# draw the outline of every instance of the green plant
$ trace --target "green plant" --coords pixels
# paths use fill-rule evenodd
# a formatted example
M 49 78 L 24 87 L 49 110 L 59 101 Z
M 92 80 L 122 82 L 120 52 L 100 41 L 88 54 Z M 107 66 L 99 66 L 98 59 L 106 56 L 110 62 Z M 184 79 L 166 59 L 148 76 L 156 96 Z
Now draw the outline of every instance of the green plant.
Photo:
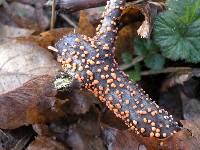
M 3 4 L 5 0 L 0 0 L 0 5 L 2 5 Z
M 132 61 L 132 54 L 129 52 L 124 52 L 124 54 L 123 52 L 121 56 L 123 61 L 125 64 L 130 64 Z
M 155 70 L 159 70 L 163 68 L 165 63 L 165 59 L 159 52 L 159 48 L 152 40 L 148 39 L 144 39 L 136 38 L 134 41 L 134 47 L 136 54 L 140 56 L 140 55 L 144 56 L 144 60 L 145 66 L 149 68 L 150 69 Z
M 152 40 L 148 39 L 135 38 L 134 40 L 134 44 L 135 54 L 140 57 L 144 58 L 140 60 L 135 64 L 133 69 L 130 69 L 125 72 L 129 75 L 129 78 L 135 82 L 138 81 L 141 79 L 141 72 L 142 64 L 138 62 L 140 62 L 143 61 L 145 66 L 150 69 L 155 71 L 163 69 L 165 62 L 165 58 L 159 53 L 160 51 L 160 49 Z M 122 59 L 125 64 L 131 64 L 133 57 L 132 59 L 132 54 L 127 52 L 124 52 L 122 55 Z
M 178 59 L 184 60 L 188 62 L 196 63 L 200 62 L 200 7 L 200 0 L 170 0 L 167 2 L 167 6 L 168 10 L 160 14 L 155 21 L 154 32 L 154 39 L 157 45 L 158 44 L 161 48 L 162 54 L 166 57 L 173 60 L 180 60 Z
M 135 82 L 142 80 L 141 79 L 141 65 L 140 64 L 136 64 L 135 66 L 134 64 L 134 69 L 132 69 L 125 72 L 129 75 L 129 79 Z

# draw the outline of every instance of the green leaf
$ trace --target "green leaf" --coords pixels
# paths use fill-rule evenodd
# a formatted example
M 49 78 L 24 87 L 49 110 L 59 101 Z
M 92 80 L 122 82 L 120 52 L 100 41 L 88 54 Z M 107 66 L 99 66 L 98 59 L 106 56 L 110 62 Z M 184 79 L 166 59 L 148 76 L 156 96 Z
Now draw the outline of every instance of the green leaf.
M 139 64 L 137 64 L 134 66 L 134 70 L 130 70 L 125 72 L 129 75 L 129 79 L 135 82 L 142 80 L 141 79 L 141 73 L 140 75 L 141 69 L 139 68 L 141 68 Z
M 153 52 L 153 53 L 158 51 L 159 49 L 159 48 L 152 40 L 139 38 L 135 38 L 134 41 L 134 49 L 137 55 L 148 55 L 148 54 Z
M 125 64 L 130 64 L 132 61 L 132 54 L 128 52 L 124 52 L 123 54 L 122 52 L 122 59 Z
M 200 0 L 168 0 L 167 4 L 168 8 L 168 10 L 170 10 L 179 15 L 180 16 L 181 16 L 185 19 L 182 21 L 190 22 L 197 17 L 198 18 L 200 14 L 199 8 L 200 6 Z
M 157 53 L 154 54 L 150 55 L 149 55 L 145 58 L 144 62 L 146 66 L 147 67 L 153 70 L 159 70 L 163 68 L 165 63 L 165 58 L 161 55 Z
M 165 12 L 160 14 L 157 18 L 155 22 L 154 33 L 154 38 L 156 43 L 160 45 L 162 53 L 164 56 L 173 60 L 185 60 L 188 62 L 196 63 L 200 62 L 200 7 L 200 0 L 172 0 L 168 1 L 168 11 Z
M 6 0 L 0 0 L 0 5 L 2 5 L 5 1 Z

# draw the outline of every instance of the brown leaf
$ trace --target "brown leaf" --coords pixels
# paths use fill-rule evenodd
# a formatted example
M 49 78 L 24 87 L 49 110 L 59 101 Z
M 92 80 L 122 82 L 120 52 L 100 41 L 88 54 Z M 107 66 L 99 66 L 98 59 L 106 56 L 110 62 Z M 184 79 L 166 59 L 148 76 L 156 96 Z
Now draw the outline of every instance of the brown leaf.
M 93 37 L 95 35 L 95 31 L 96 31 L 94 26 L 93 26 L 89 20 L 88 15 L 89 14 L 85 11 L 80 11 L 79 27 L 80 28 L 76 31 L 79 32 L 81 34 L 88 35 L 86 36 Z
M 9 4 L 6 2 L 4 2 L 3 5 L 5 9 L 7 14 L 9 15 L 11 19 L 15 21 L 15 22 L 19 27 L 31 29 L 38 31 L 42 31 L 48 27 L 49 23 L 49 21 L 46 15 L 43 13 L 42 7 L 38 8 L 34 8 L 33 6 L 27 4 L 23 4 L 18 2 L 13 2 Z M 40 10 L 40 14 L 39 12 Z M 42 21 L 42 25 L 41 23 Z M 37 7 L 37 4 L 36 5 Z
M 0 33 L 0 38 L 13 37 L 26 36 L 30 35 L 35 31 L 27 29 L 23 28 L 14 27 L 6 25 L 4 25 L 0 23 L 0 31 L 1 35 Z
M 192 134 L 192 136 L 196 138 L 199 144 L 200 144 L 200 129 L 199 124 L 197 124 L 191 121 L 185 120 L 181 120 L 181 122 L 183 125 L 183 127 L 190 130 Z
M 85 14 L 86 13 L 88 21 L 89 21 L 89 24 L 94 25 L 92 26 L 97 27 L 99 23 L 99 21 L 102 17 L 102 14 L 105 9 L 104 7 L 94 7 L 96 8 L 92 8 L 84 10 Z
M 145 145 L 140 144 L 138 141 L 136 136 L 133 135 L 135 134 L 130 134 L 129 132 L 125 131 L 123 131 L 116 129 L 110 127 L 105 125 L 102 125 L 102 132 L 103 138 L 105 142 L 108 149 L 111 150 L 139 150 L 139 147 L 143 147 Z
M 10 19 L 9 15 L 8 15 L 3 7 L 0 7 L 0 13 L 1 11 L 0 16 L 0 23 L 6 25 L 10 26 L 17 27 L 16 23 L 11 19 Z
M 192 121 L 194 123 L 198 125 L 200 124 L 200 104 L 199 100 L 190 98 L 188 97 L 183 93 L 181 93 L 181 97 L 183 106 L 182 105 L 183 109 L 183 113 L 184 119 L 189 120 L 187 121 Z
M 24 42 L 10 39 L 0 45 L 0 77 L 0 92 L 3 92 L 15 89 L 15 88 L 19 87 L 24 83 L 34 77 L 38 75 L 42 75 L 47 74 L 52 75 L 54 76 L 58 71 L 60 67 L 60 66 L 57 62 L 53 57 L 51 53 L 37 45 L 33 43 L 28 42 Z
M 174 150 L 172 149 L 177 150 L 181 150 L 179 149 L 188 150 L 195 150 L 200 149 L 199 143 L 198 142 L 195 138 L 191 136 L 191 133 L 187 130 L 183 130 L 179 132 L 173 136 L 168 139 L 167 138 L 164 142 L 163 140 L 163 148 L 164 146 L 166 150 Z
M 184 119 L 187 119 L 180 122 L 182 122 L 184 127 L 191 130 L 193 136 L 199 141 L 200 141 L 200 103 L 198 99 L 192 99 L 188 97 L 182 93 L 181 92 L 181 96 L 183 105 L 183 113 Z
M 118 62 L 120 63 L 122 62 L 121 59 L 122 52 L 123 54 L 125 50 L 127 52 L 133 53 L 133 40 L 135 36 L 136 38 L 137 34 L 137 28 L 139 27 L 139 23 L 131 23 L 127 25 L 120 30 L 118 34 L 119 35 L 117 40 L 116 43 L 116 48 L 117 50 L 115 52 L 116 57 Z
M 28 146 L 27 150 L 68 150 L 68 148 L 66 147 L 61 143 L 52 137 L 48 137 L 40 136 L 36 138 L 35 141 L 34 141 Z
M 80 116 L 75 115 L 69 116 L 66 118 L 61 119 L 58 121 L 48 124 L 48 132 L 47 130 L 47 126 L 37 126 L 36 132 L 39 132 L 40 135 L 44 133 L 46 137 L 48 135 L 55 137 L 58 141 L 62 141 L 65 145 L 68 145 L 71 149 L 76 150 L 105 150 L 105 148 L 102 140 L 100 136 L 101 132 L 100 131 L 99 118 L 99 114 L 96 108 L 91 108 L 89 112 L 83 115 L 78 115 Z
M 182 129 L 182 130 L 172 136 L 169 137 L 165 139 L 161 139 L 149 138 L 138 138 L 138 140 L 139 140 L 147 146 L 148 150 L 153 150 L 157 149 L 162 150 L 195 150 L 200 148 L 198 142 L 195 138 L 191 136 L 191 134 L 188 130 L 184 129 Z
M 24 41 L 31 42 L 29 43 L 34 43 L 42 47 L 43 48 L 47 49 L 49 47 L 47 46 L 53 45 L 65 35 L 73 32 L 73 29 L 71 28 L 58 28 L 60 29 L 55 29 L 40 33 L 39 35 L 34 35 L 22 37 L 18 37 L 17 40 L 21 42 Z
M 130 131 L 125 130 L 121 130 L 115 129 L 103 124 L 102 127 L 102 132 L 103 138 L 109 150 L 122 150 L 120 149 L 127 150 L 139 150 L 143 149 L 154 150 L 160 149 L 158 150 L 192 150 L 199 149 L 198 140 L 197 140 L 191 136 L 191 134 L 188 130 L 182 129 L 184 130 L 180 131 L 174 135 L 169 137 L 165 139 L 160 139 L 160 140 L 156 138 L 144 137 L 136 135 Z
M 119 32 L 118 34 L 118 38 L 116 42 L 116 47 L 117 49 L 115 53 L 118 61 L 119 63 L 123 62 L 119 60 L 121 60 L 121 53 L 125 52 L 124 51 L 128 52 L 133 53 L 134 49 L 133 40 L 137 35 L 139 35 L 144 38 L 149 38 L 153 27 L 153 23 L 158 11 L 161 11 L 162 9 L 161 5 L 158 3 L 144 2 L 140 4 L 135 4 L 135 2 L 129 2 L 131 3 L 127 3 L 127 7 L 123 10 L 123 12 L 121 20 L 121 24 L 125 25 L 124 26 Z
M 34 134 L 32 129 L 29 127 L 23 127 L 13 130 L 1 130 L 0 128 L 0 150 L 4 149 L 5 150 L 23 150 L 26 146 L 31 140 L 32 139 Z M 25 131 L 27 132 L 24 132 Z
M 112 113 L 109 109 L 105 108 L 105 106 L 102 107 L 105 109 L 102 113 L 101 116 L 100 120 L 101 118 L 101 123 L 104 124 L 105 124 L 114 128 L 120 129 L 121 130 L 125 130 L 127 129 L 127 125 L 125 125 L 123 121 L 119 118 L 114 115 L 113 112 Z
M 166 91 L 171 87 L 178 85 L 185 85 L 183 84 L 190 80 L 192 79 L 190 78 L 196 77 L 200 77 L 200 69 L 197 68 L 193 69 L 191 68 L 189 69 L 189 68 L 182 71 L 176 72 L 171 75 L 171 77 L 166 80 L 165 81 L 162 85 L 162 86 L 161 90 L 164 91 Z
M 46 48 L 51 45 L 53 46 L 53 45 L 65 35 L 71 33 L 76 32 L 90 36 L 93 36 L 95 33 L 95 27 L 90 23 L 88 13 L 85 11 L 81 11 L 80 14 L 79 24 L 79 28 L 78 29 L 68 28 L 63 28 L 55 29 L 40 33 L 39 35 L 34 35 L 17 38 L 20 41 L 27 41 L 33 43 L 35 43 L 40 46 L 44 48 Z
M 66 113 L 70 114 L 71 115 L 75 115 L 84 114 L 89 111 L 89 110 L 94 102 L 97 101 L 95 97 L 90 93 L 86 91 L 74 90 L 68 94 L 67 97 L 69 100 L 69 104 L 67 108 Z
M 49 133 L 48 126 L 45 124 L 33 124 L 32 126 L 33 130 L 37 133 L 38 136 L 51 136 L 50 131 Z
M 140 9 L 142 13 L 145 17 L 145 19 L 142 24 L 137 31 L 138 35 L 139 35 L 143 38 L 150 38 L 150 35 L 152 31 L 155 18 L 158 14 L 159 12 L 163 10 L 163 8 L 161 4 L 156 2 L 148 2 L 145 4 L 140 5 L 139 4 L 138 9 Z
M 27 82 L 21 87 L 9 92 L 0 95 L 0 128 L 7 129 L 13 129 L 19 127 L 23 125 L 38 123 L 43 123 L 48 122 L 59 119 L 59 118 L 64 116 L 65 114 L 62 110 L 66 101 L 57 99 L 56 98 L 55 96 L 57 92 L 55 90 L 52 83 L 54 80 L 54 78 L 46 75 L 47 76 L 39 76 Z

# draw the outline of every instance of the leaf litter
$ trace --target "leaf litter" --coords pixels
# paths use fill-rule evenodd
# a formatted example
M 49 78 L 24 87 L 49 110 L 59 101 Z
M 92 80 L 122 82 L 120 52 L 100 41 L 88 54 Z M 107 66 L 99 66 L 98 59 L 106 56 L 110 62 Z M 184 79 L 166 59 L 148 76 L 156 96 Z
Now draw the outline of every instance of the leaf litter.
M 194 135 L 200 131 L 196 124 L 189 122 L 183 123 L 184 127 L 189 128 L 194 136 L 193 138 L 190 131 L 184 130 L 167 139 L 159 141 L 155 139 L 150 139 L 139 137 L 119 126 L 112 126 L 121 122 L 114 119 L 114 115 L 109 118 L 104 117 L 104 112 L 108 110 L 93 97 L 88 93 L 75 89 L 62 99 L 57 94 L 53 85 L 54 78 L 60 68 L 53 54 L 46 49 L 48 45 L 52 45 L 63 35 L 75 30 L 68 28 L 65 29 L 58 29 L 51 31 L 44 32 L 39 35 L 33 35 L 22 37 L 15 39 L 7 39 L 0 44 L 0 60 L 1 66 L 0 77 L 0 89 L 1 93 L 0 98 L 1 105 L 0 106 L 0 128 L 2 128 L 1 138 L 6 137 L 9 142 L 13 141 L 9 137 L 8 132 L 14 132 L 21 129 L 27 132 L 27 125 L 31 130 L 31 134 L 25 132 L 23 136 L 29 138 L 22 143 L 22 147 L 30 150 L 43 149 L 41 150 L 53 149 L 73 149 L 77 150 L 104 149 L 114 150 L 119 149 L 135 150 L 156 149 L 182 149 L 186 150 L 193 149 L 198 149 L 198 136 Z M 80 28 L 75 31 L 93 35 L 95 27 L 88 21 L 86 16 L 82 12 L 83 20 L 79 23 Z M 132 29 L 130 37 L 136 34 L 139 24 L 135 23 L 127 29 L 127 35 L 122 32 L 119 38 L 124 39 Z M 144 22 L 141 28 L 147 28 L 144 33 L 138 31 L 141 36 L 147 36 L 152 28 Z M 14 137 L 15 142 L 10 145 L 0 145 L 0 148 L 9 149 L 16 147 L 17 139 Z M 108 124 L 102 123 L 102 118 L 105 119 Z M 33 129 L 39 134 L 35 136 Z M 84 30 L 86 26 L 89 26 L 88 30 Z M 126 40 L 121 44 L 126 45 Z M 27 148 L 27 141 L 30 143 Z M 192 118 L 191 113 L 188 118 Z M 147 13 L 145 18 L 148 19 Z

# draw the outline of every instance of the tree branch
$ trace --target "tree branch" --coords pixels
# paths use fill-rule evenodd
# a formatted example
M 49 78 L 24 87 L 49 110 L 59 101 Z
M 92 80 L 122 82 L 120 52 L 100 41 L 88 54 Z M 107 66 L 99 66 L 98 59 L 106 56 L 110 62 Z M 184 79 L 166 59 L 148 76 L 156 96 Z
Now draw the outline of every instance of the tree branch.
M 95 37 L 91 38 L 84 35 L 76 34 L 69 34 L 65 36 L 59 41 L 56 43 L 56 47 L 58 54 L 59 59 L 62 64 L 63 71 L 70 72 L 74 76 L 76 80 L 80 82 L 83 88 L 93 93 L 100 101 L 105 102 L 107 107 L 118 117 L 121 118 L 131 131 L 133 131 L 137 134 L 140 134 L 144 136 L 148 136 L 152 137 L 163 138 L 167 137 L 175 133 L 180 130 L 178 123 L 174 121 L 172 116 L 168 114 L 168 112 L 162 109 L 154 102 L 152 102 L 150 97 L 136 84 L 129 80 L 127 75 L 121 70 L 120 70 L 118 65 L 114 58 L 114 54 L 107 45 L 112 45 L 112 40 L 108 40 L 111 38 L 115 39 L 116 34 L 108 34 L 107 30 L 103 30 L 107 27 L 110 27 L 110 22 L 111 22 L 120 16 L 121 9 L 125 4 L 125 0 L 110 0 L 106 8 L 106 13 L 102 22 L 100 26 L 100 32 L 103 31 L 102 35 L 106 35 L 103 37 L 98 35 L 99 29 Z M 111 26 L 111 29 L 117 31 L 117 23 L 115 26 Z
M 69 13 L 85 9 L 91 8 L 98 7 L 106 5 L 107 0 L 57 0 L 57 9 L 58 7 L 59 11 L 63 11 Z M 137 1 L 135 0 L 127 0 L 130 1 Z
M 190 67 L 170 67 L 166 68 L 162 70 L 154 71 L 156 70 L 150 70 L 141 72 L 141 74 L 142 76 L 153 75 L 165 73 L 170 73 L 182 71 L 192 71 L 192 68 Z
M 143 61 L 145 56 L 138 56 L 134 58 L 130 64 L 124 64 L 120 66 L 121 71 L 122 70 L 126 70 L 132 67 L 136 64 L 142 61 Z

